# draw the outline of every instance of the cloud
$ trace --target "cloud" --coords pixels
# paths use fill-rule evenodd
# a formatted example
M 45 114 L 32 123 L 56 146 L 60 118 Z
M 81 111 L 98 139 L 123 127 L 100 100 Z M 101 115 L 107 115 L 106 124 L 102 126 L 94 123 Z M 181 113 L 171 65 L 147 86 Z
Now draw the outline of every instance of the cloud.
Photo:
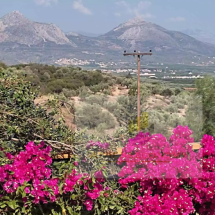
M 150 13 L 146 11 L 151 7 L 152 3 L 149 1 L 141 1 L 133 8 L 126 2 L 122 0 L 123 1 L 120 1 L 116 2 L 116 5 L 120 8 L 121 12 L 117 12 L 116 11 L 115 16 L 118 16 L 118 14 L 126 13 L 128 14 L 135 15 L 137 17 L 150 18 L 154 18 L 154 16 Z
M 83 5 L 82 0 L 77 0 L 79 1 L 74 1 L 73 4 L 73 8 L 78 11 L 86 15 L 92 15 L 92 13 L 88 8 Z
M 115 12 L 114 15 L 120 17 L 121 15 L 121 13 L 119 12 Z
M 49 6 L 53 3 L 58 3 L 58 0 L 34 0 L 34 2 L 38 5 L 45 6 Z
M 148 19 L 146 18 L 150 19 L 156 17 L 154 16 L 150 13 L 146 13 L 146 14 L 141 15 L 142 17 Z
M 173 17 L 169 19 L 171 20 L 169 21 L 176 22 L 184 22 L 186 19 L 183 17 Z
M 142 10 L 147 10 L 151 7 L 152 3 L 149 1 L 142 1 L 138 3 L 137 8 L 138 9 L 141 11 Z

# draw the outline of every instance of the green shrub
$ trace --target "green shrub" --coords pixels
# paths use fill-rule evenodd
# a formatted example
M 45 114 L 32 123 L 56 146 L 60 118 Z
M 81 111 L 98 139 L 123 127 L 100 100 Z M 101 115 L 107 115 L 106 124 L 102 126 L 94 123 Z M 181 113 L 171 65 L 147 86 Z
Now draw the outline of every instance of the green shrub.
M 154 109 L 159 111 L 163 110 L 163 106 L 162 105 L 158 105 L 154 107 Z
M 171 89 L 167 88 L 165 89 L 161 92 L 161 94 L 162 96 L 169 97 L 173 95 L 174 93 Z
M 175 93 L 176 96 L 181 93 L 182 89 L 178 88 L 176 88 L 174 93 Z
M 78 92 L 77 94 L 76 90 L 70 90 L 65 88 L 64 87 L 62 91 L 65 96 L 65 97 L 69 98 L 72 97 L 77 96 Z
M 190 99 L 190 96 L 186 95 L 180 95 L 182 94 L 175 96 L 171 96 L 171 101 L 172 103 L 176 103 L 177 106 L 179 106 L 183 108 L 182 106 L 183 104 L 183 106 L 187 104 Z M 182 105 L 179 105 L 180 104 Z
M 96 128 L 97 131 L 100 132 L 104 132 L 108 127 L 106 123 L 100 123 Z
M 169 134 L 168 133 L 167 126 L 165 122 L 161 121 L 162 122 L 156 123 L 154 125 L 154 129 L 153 133 L 159 133 L 167 137 Z
M 106 95 L 112 95 L 112 91 L 109 87 L 108 89 L 106 89 L 102 92 Z
M 167 123 L 169 126 L 174 128 L 178 126 L 178 125 L 182 125 L 182 126 L 186 124 L 185 121 L 185 119 L 181 117 L 180 117 L 176 114 L 171 114 L 167 122 Z
M 109 109 L 109 112 L 113 113 L 115 109 L 118 109 L 119 108 L 119 104 L 115 102 L 116 103 L 110 102 L 105 102 L 104 105 L 104 109 L 105 107 L 108 111 Z
M 84 99 L 90 95 L 90 93 L 88 91 L 87 87 L 84 86 L 78 89 L 78 93 L 79 97 L 83 100 L 86 100 Z
M 171 115 L 167 112 L 164 112 L 163 115 L 165 121 L 169 121 L 168 120 L 170 116 Z
M 133 80 L 129 78 L 125 78 L 122 83 L 122 85 L 127 87 L 128 90 L 129 86 L 133 83 Z
M 58 93 L 62 92 L 63 88 L 72 89 L 70 90 L 75 90 L 83 86 L 83 82 L 82 82 L 78 80 L 72 79 L 74 80 L 60 79 L 57 79 L 50 81 L 47 86 L 52 92 Z
M 101 123 L 105 123 L 107 124 L 107 128 L 113 128 L 115 125 L 114 119 L 110 113 L 105 111 L 106 112 L 102 111 L 102 110 L 101 106 L 97 104 L 88 104 L 84 105 L 79 109 L 76 112 L 76 118 L 78 126 L 82 128 L 87 127 L 90 129 L 94 129 Z
M 0 61 L 0 68 L 7 69 L 7 65 L 4 63 Z
M 99 95 L 90 95 L 89 97 L 85 98 L 85 101 L 90 104 L 100 104 L 98 105 L 103 106 L 106 101 L 107 103 L 107 96 Z
M 155 85 L 157 86 L 153 86 L 151 90 L 151 93 L 155 95 L 156 94 L 161 94 L 162 90 L 160 85 Z
M 61 93 L 64 87 L 64 83 L 63 80 L 57 79 L 58 80 L 54 80 L 48 83 L 48 88 L 52 91 L 50 92 Z
M 99 85 L 94 85 L 90 87 L 90 90 L 95 94 L 98 92 L 100 92 L 101 88 Z
M 115 125 L 115 121 L 113 117 L 109 112 L 105 111 L 105 113 L 104 111 L 102 115 L 103 121 L 103 123 L 104 121 L 106 125 L 106 129 L 110 129 L 115 127 L 116 123 Z
M 117 98 L 117 102 L 121 105 L 128 104 L 129 102 L 129 97 L 127 96 L 122 95 Z
M 123 79 L 122 77 L 117 77 L 116 79 L 116 83 L 122 85 Z
M 184 107 L 185 106 L 181 103 L 176 103 L 178 109 L 183 109 Z
M 171 96 L 171 98 L 170 98 L 172 103 L 176 103 L 177 101 L 177 96 L 173 96 L 175 95 Z
M 170 104 L 166 109 L 167 112 L 174 113 L 178 112 L 178 109 L 176 105 L 174 104 Z
M 204 133 L 203 131 L 204 127 L 203 109 L 202 98 L 199 96 L 195 96 L 190 100 L 186 111 L 186 115 L 185 117 L 186 123 L 189 127 L 194 133 L 193 132 L 194 141 L 199 142 L 202 137 Z

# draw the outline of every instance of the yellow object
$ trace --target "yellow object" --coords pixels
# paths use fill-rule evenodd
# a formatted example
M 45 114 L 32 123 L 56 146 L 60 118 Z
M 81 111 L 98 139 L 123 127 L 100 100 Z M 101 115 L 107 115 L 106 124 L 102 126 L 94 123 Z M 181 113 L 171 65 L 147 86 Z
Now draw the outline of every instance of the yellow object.
M 144 129 L 148 127 L 148 114 L 149 113 L 146 112 L 142 113 L 141 122 L 141 129 Z
M 119 147 L 118 149 L 117 147 L 117 152 L 107 152 L 101 153 L 103 152 L 99 152 L 96 154 L 97 153 L 92 153 L 92 156 L 90 157 L 97 157 L 98 155 L 111 156 L 109 157 L 113 156 L 117 156 L 118 154 L 118 156 L 122 154 L 123 147 Z M 196 142 L 194 143 L 190 143 L 190 146 L 191 144 L 193 150 L 197 150 L 201 148 L 201 146 L 200 142 Z M 57 159 L 55 158 L 60 159 L 66 159 L 68 158 L 68 154 L 63 154 L 65 155 L 58 155 L 54 158 Z M 71 155 L 69 157 L 71 158 L 75 156 Z
M 142 113 L 142 116 L 140 116 L 140 128 L 139 130 L 138 123 L 138 116 L 136 122 L 133 120 L 132 119 L 129 123 L 129 132 L 132 133 L 135 131 L 143 130 L 144 129 L 148 127 L 148 114 L 149 113 L 146 112 Z

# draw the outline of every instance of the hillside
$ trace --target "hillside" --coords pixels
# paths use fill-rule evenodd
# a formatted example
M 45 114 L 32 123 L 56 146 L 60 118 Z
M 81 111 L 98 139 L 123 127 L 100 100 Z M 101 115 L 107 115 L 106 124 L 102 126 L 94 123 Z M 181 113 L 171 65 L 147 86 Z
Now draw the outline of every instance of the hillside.
M 57 67 L 45 65 L 32 64 L 26 65 L 17 65 L 12 67 L 8 67 L 2 64 L 3 68 L 0 68 L 0 71 L 4 71 L 7 75 L 17 75 L 19 78 L 31 83 L 33 89 L 39 92 L 34 101 L 34 105 L 45 107 L 49 113 L 55 110 L 57 104 L 58 113 L 55 115 L 55 119 L 64 119 L 64 123 L 73 131 L 77 129 L 86 129 L 86 133 L 91 134 L 96 134 L 97 136 L 112 135 L 120 129 L 124 129 L 128 130 L 130 121 L 136 120 L 137 112 L 137 83 L 135 78 L 115 76 L 111 74 L 104 74 L 99 71 L 88 71 L 72 67 Z M 194 131 L 200 131 L 202 124 L 202 117 L 201 100 L 195 97 L 195 93 L 183 90 L 182 86 L 175 85 L 159 81 L 153 82 L 144 80 L 141 85 L 141 112 L 147 112 L 149 117 L 146 130 L 152 133 L 163 133 L 168 137 L 172 129 L 178 125 L 189 125 Z M 196 132 L 195 140 L 197 141 L 201 132 Z M 193 114 L 197 116 L 193 118 Z

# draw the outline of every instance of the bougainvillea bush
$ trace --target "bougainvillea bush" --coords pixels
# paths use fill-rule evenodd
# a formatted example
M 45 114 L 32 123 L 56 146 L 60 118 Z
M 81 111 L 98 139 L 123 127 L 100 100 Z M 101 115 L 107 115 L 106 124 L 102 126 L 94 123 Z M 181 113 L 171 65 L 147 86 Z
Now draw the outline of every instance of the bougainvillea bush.
M 105 214 L 105 211 L 113 210 L 110 214 L 122 213 L 128 206 L 127 202 L 132 200 L 131 194 L 124 195 L 118 188 L 117 183 L 108 183 L 105 178 L 106 176 L 106 172 L 105 167 L 97 171 L 88 173 L 82 173 L 78 172 L 78 162 L 70 163 L 69 162 L 65 169 L 65 162 L 58 168 L 58 173 L 53 174 L 51 154 L 51 146 L 46 147 L 43 142 L 37 145 L 30 141 L 26 146 L 26 150 L 21 152 L 17 155 L 15 157 L 8 153 L 5 153 L 6 156 L 12 163 L 0 166 L 0 214 L 54 214 Z M 130 206 L 131 208 L 135 200 L 134 197 Z
M 123 152 L 118 161 L 118 164 L 124 165 L 118 175 L 120 180 L 116 181 L 108 181 L 106 177 L 106 167 L 87 173 L 82 173 L 78 162 L 63 164 L 57 170 L 53 168 L 52 161 L 50 156 L 51 148 L 42 142 L 38 145 L 32 142 L 27 143 L 24 151 L 13 157 L 10 153 L 4 153 L 11 163 L 0 166 L 0 214 L 48 214 L 124 214 L 137 215 L 178 214 L 182 215 L 195 214 L 215 214 L 215 157 L 215 141 L 213 137 L 208 135 L 204 135 L 201 142 L 202 147 L 198 152 L 194 152 L 190 143 L 194 142 L 191 137 L 192 131 L 187 127 L 178 126 L 173 132 L 173 134 L 168 141 L 163 135 L 159 134 L 151 135 L 148 133 L 139 133 L 135 138 L 129 139 L 128 144 L 124 147 Z M 88 144 L 87 148 L 96 147 L 92 142 Z M 99 144 L 99 147 L 103 146 L 108 148 L 108 144 L 103 145 Z
M 118 175 L 122 178 L 119 181 L 122 187 L 127 188 L 130 184 L 138 183 L 140 194 L 137 198 L 133 209 L 128 212 L 132 215 L 137 214 L 151 215 L 160 214 L 193 214 L 197 213 L 202 214 L 215 214 L 215 170 L 215 142 L 214 138 L 205 134 L 201 142 L 202 147 L 197 153 L 192 150 L 192 146 L 188 143 L 194 142 L 191 137 L 192 131 L 187 127 L 178 126 L 174 131 L 168 142 L 164 136 L 160 134 L 151 135 L 148 133 L 139 133 L 134 139 L 130 139 L 118 161 L 119 164 L 125 162 L 126 164 Z

